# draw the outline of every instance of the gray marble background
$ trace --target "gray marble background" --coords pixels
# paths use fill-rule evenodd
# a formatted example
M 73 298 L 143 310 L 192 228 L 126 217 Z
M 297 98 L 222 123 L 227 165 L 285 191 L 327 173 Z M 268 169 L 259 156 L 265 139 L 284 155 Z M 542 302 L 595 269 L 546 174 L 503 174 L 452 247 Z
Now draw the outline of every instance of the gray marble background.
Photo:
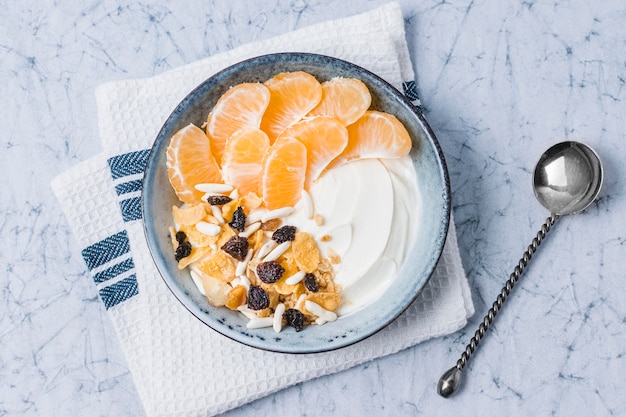
M 626 4 L 621 0 L 585 1 L 402 0 L 407 37 L 425 113 L 440 141 L 449 165 L 461 256 L 470 281 L 477 312 L 466 329 L 346 371 L 300 384 L 226 413 L 230 416 L 496 415 L 626 416 L 623 388 L 626 372 L 625 176 L 626 54 Z M 0 416 L 140 416 L 144 413 L 118 341 L 49 184 L 51 178 L 100 151 L 93 88 L 105 81 L 149 76 L 243 44 L 281 34 L 314 23 L 363 12 L 384 4 L 384 0 L 203 1 L 155 2 L 0 0 L 0 176 L 8 179 L 0 191 Z M 543 150 L 557 141 L 582 140 L 595 148 L 604 160 L 606 179 L 600 199 L 583 214 L 562 219 L 544 242 L 512 298 L 466 370 L 464 389 L 455 398 L 444 400 L 434 392 L 438 376 L 454 363 L 520 256 L 548 214 L 534 199 L 531 187 L 532 168 Z

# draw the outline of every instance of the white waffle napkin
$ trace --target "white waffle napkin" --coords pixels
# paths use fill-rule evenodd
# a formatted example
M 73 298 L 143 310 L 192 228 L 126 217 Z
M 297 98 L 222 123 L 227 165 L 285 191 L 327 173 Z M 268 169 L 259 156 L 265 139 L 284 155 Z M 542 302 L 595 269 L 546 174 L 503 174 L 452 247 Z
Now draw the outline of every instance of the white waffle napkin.
M 219 413 L 305 380 L 339 371 L 400 350 L 431 338 L 451 333 L 464 326 L 473 309 L 468 284 L 461 265 L 453 223 L 440 261 L 432 278 L 419 298 L 393 323 L 372 337 L 348 347 L 327 353 L 304 355 L 292 355 L 267 352 L 241 345 L 211 330 L 187 312 L 168 290 L 152 262 L 142 230 L 140 204 L 141 181 L 148 150 L 166 118 L 185 95 L 210 75 L 240 60 L 272 52 L 295 51 L 320 53 L 351 61 L 381 76 L 413 99 L 417 100 L 400 7 L 392 3 L 368 13 L 311 26 L 279 37 L 247 45 L 150 78 L 107 83 L 97 89 L 98 116 L 103 152 L 55 178 L 52 185 L 78 241 L 83 249 L 82 253 L 126 354 L 128 363 L 148 416 L 205 416 Z

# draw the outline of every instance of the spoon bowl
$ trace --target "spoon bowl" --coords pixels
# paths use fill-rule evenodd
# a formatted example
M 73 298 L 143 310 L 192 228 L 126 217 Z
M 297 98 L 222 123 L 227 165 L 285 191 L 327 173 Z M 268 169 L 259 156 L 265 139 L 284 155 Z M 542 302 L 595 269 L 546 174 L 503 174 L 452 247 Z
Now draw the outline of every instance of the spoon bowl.
M 596 198 L 600 191 L 603 179 L 602 169 L 599 157 L 590 147 L 581 143 L 569 141 L 556 144 L 550 148 L 542 155 L 537 164 L 534 173 L 533 186 L 535 195 L 539 202 L 553 214 L 562 215 L 574 214 L 587 208 Z
M 577 213 L 585 209 L 598 197 L 603 181 L 603 169 L 598 155 L 588 146 L 578 142 L 568 141 L 559 143 L 549 148 L 540 158 L 534 171 L 533 186 L 536 198 L 551 213 L 525 252 L 473 336 L 456 364 L 442 375 L 437 386 L 438 393 L 446 398 L 456 392 L 461 382 L 461 372 L 495 318 L 535 252 L 551 228 L 561 216 Z

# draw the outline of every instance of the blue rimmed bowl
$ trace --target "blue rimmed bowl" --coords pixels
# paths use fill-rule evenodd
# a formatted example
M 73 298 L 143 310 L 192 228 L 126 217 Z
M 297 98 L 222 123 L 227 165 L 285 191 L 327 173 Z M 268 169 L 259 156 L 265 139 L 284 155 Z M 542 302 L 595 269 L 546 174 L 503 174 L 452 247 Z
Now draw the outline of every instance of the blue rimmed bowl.
M 428 281 L 442 252 L 450 219 L 450 187 L 443 154 L 435 136 L 422 114 L 403 94 L 375 74 L 351 63 L 327 56 L 304 53 L 280 53 L 261 56 L 240 62 L 212 76 L 197 87 L 176 107 L 159 132 L 149 156 L 143 180 L 142 203 L 144 230 L 152 257 L 167 286 L 188 311 L 214 330 L 238 342 L 265 350 L 288 353 L 316 353 L 341 348 L 360 341 L 379 331 L 393 321 L 417 298 Z M 372 97 L 371 108 L 393 114 L 404 124 L 411 136 L 413 147 L 410 154 L 416 173 L 421 206 L 415 210 L 421 228 L 405 262 L 399 269 L 394 282 L 378 300 L 358 312 L 322 326 L 311 325 L 299 333 L 288 327 L 278 334 L 272 328 L 246 329 L 247 320 L 238 312 L 211 306 L 194 285 L 187 270 L 179 270 L 175 261 L 167 228 L 172 224 L 171 207 L 180 203 L 169 183 L 166 166 L 166 149 L 173 134 L 191 122 L 200 127 L 206 119 L 208 111 L 230 87 L 243 82 L 264 82 L 279 72 L 305 71 L 313 75 L 321 82 L 336 77 L 352 77 L 363 81 L 369 89 Z

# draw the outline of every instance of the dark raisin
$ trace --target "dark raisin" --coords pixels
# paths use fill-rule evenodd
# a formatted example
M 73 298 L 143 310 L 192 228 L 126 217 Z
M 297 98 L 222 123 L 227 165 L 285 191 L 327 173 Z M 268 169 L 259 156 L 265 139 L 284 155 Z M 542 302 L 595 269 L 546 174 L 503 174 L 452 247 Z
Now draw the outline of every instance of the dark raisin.
M 245 229 L 246 216 L 241 205 L 234 211 L 232 219 L 229 223 L 230 226 L 234 229 L 242 233 Z
M 192 246 L 191 248 L 191 243 L 187 241 L 180 243 L 175 252 L 175 258 L 177 262 L 186 257 L 187 257 L 191 254 Z
M 176 240 L 179 244 L 181 244 L 185 241 L 187 237 L 185 233 L 182 231 L 178 231 L 175 236 Z
M 295 239 L 296 227 L 292 226 L 283 226 L 278 229 L 272 234 L 272 239 L 276 241 L 276 242 L 280 244 L 288 241 L 292 241 Z
M 270 261 L 268 262 L 263 262 L 258 265 L 256 271 L 257 275 L 261 281 L 268 284 L 273 283 L 279 280 L 284 274 L 285 270 L 278 262 L 274 261 Z
M 232 199 L 232 198 L 222 195 L 210 195 L 212 196 L 208 196 L 207 201 L 211 206 L 217 205 L 217 206 L 226 204 L 233 200 Z
M 220 248 L 224 251 L 237 260 L 242 261 L 245 259 L 248 252 L 248 239 L 237 235 L 230 237 L 230 239 Z
M 284 312 L 284 316 L 288 325 L 294 327 L 297 332 L 301 331 L 304 327 L 304 316 L 299 310 L 295 309 L 288 309 Z
M 319 290 L 319 286 L 315 276 L 313 273 L 307 273 L 304 278 L 304 284 L 307 290 L 311 291 L 312 292 L 318 292 Z
M 248 292 L 248 307 L 253 310 L 262 310 L 269 307 L 270 302 L 268 293 L 262 288 L 257 286 L 251 285 Z

